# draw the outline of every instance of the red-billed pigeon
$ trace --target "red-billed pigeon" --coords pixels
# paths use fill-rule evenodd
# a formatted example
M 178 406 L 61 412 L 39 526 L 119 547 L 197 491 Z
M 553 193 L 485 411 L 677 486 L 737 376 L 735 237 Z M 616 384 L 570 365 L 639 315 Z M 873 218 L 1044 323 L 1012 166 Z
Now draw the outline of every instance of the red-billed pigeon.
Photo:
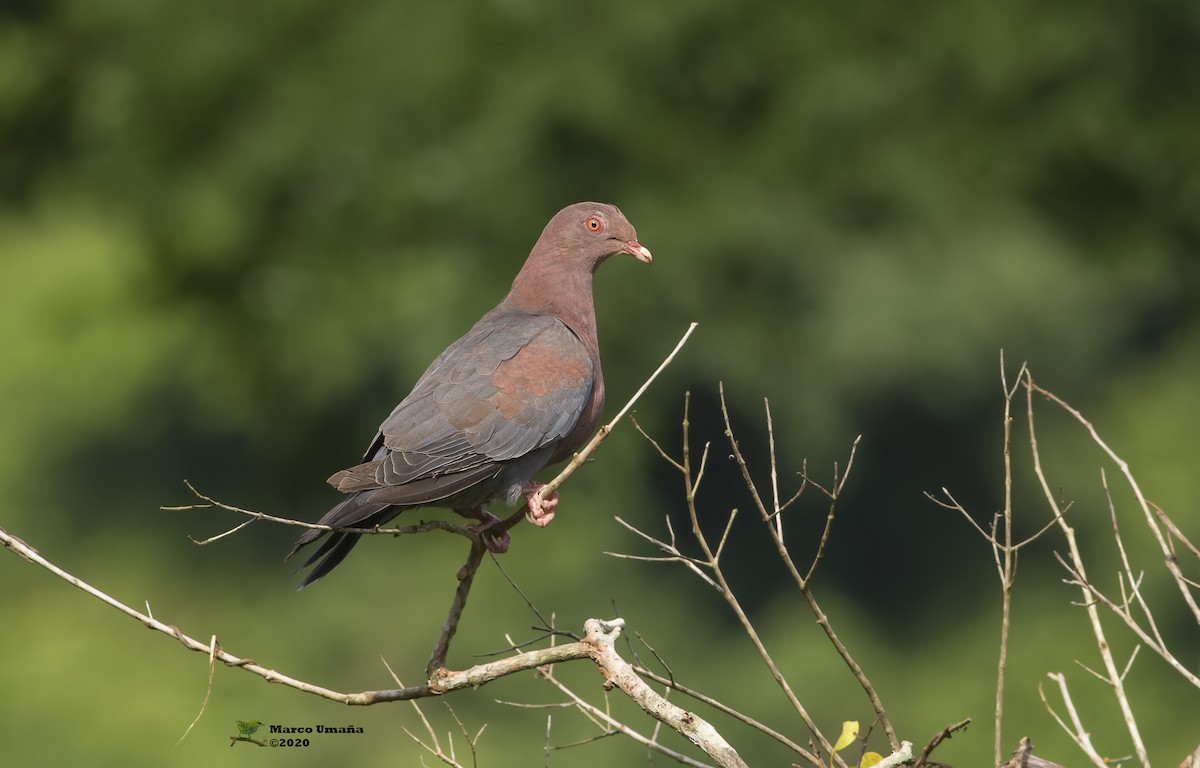
M 483 507 L 494 499 L 513 505 L 524 496 L 528 503 L 527 519 L 539 526 L 549 525 L 559 498 L 555 492 L 539 504 L 534 496 L 542 484 L 532 481 L 533 475 L 547 465 L 567 460 L 592 436 L 600 421 L 605 399 L 593 301 L 593 275 L 598 265 L 610 256 L 624 253 L 650 264 L 652 254 L 637 241 L 635 229 L 616 206 L 585 201 L 560 210 L 546 226 L 504 299 L 437 357 L 379 429 L 360 464 L 330 476 L 329 483 L 349 496 L 324 515 L 319 523 L 334 527 L 369 528 L 384 524 L 408 507 L 436 506 L 479 520 L 485 543 L 495 553 L 508 549 L 509 533 L 488 536 L 486 529 L 499 520 Z M 313 566 L 299 588 L 319 580 L 339 564 L 356 544 L 361 534 L 311 529 L 298 539 L 288 556 L 329 533 L 328 537 L 301 567 Z

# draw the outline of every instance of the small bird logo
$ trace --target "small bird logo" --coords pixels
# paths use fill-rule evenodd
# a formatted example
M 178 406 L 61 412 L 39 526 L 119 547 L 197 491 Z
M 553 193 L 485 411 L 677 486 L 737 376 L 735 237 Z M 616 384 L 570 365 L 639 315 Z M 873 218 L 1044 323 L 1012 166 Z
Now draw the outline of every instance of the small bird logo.
M 255 720 L 249 722 L 237 720 L 236 722 L 239 732 L 242 736 L 249 737 L 253 735 L 263 724 L 259 721 Z
M 235 720 L 238 730 L 240 736 L 230 737 L 230 746 L 239 741 L 247 741 L 262 746 L 266 746 L 266 743 L 253 739 L 253 734 L 264 724 L 260 721 L 247 721 Z

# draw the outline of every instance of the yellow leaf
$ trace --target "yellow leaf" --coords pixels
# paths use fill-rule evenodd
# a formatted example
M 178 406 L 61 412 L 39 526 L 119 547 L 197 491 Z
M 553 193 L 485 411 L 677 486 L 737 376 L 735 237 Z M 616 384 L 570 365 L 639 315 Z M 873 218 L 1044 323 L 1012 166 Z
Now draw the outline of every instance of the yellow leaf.
M 856 721 L 844 721 L 841 734 L 833 747 L 832 752 L 835 753 L 845 748 L 853 742 L 859 732 L 859 723 Z
M 859 768 L 870 768 L 883 760 L 883 756 L 877 752 L 867 751 L 862 757 L 859 764 Z

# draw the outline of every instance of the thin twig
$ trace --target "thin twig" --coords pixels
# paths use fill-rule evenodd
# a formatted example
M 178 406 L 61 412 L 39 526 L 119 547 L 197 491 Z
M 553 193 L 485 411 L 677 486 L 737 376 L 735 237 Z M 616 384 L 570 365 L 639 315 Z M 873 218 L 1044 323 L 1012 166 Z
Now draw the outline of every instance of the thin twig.
M 558 475 L 537 491 L 535 498 L 539 503 L 556 490 L 582 465 L 607 437 L 610 432 L 632 407 L 658 376 L 674 359 L 699 324 L 693 321 L 674 348 L 625 404 L 611 421 L 604 425 L 588 443 L 578 452 Z
M 656 440 L 648 434 L 637 420 L 636 412 L 630 415 L 630 422 L 638 433 L 655 448 L 660 457 L 666 461 L 679 471 L 682 471 L 682 466 L 666 452 Z
M 1195 558 L 1200 559 L 1200 549 L 1188 539 L 1176 525 L 1172 519 L 1156 504 L 1149 502 L 1155 516 L 1174 538 L 1184 545 L 1184 546 Z M 1172 547 L 1172 555 L 1175 551 Z
M 1067 541 L 1072 570 L 1076 573 L 1081 585 L 1090 584 L 1086 574 L 1073 527 L 1067 524 L 1061 513 L 1059 504 L 1043 472 L 1034 423 L 1033 392 L 1039 392 L 1050 397 L 1068 411 L 1079 414 L 1063 402 L 1035 385 L 1030 372 L 1026 369 L 1025 374 L 1027 425 L 1035 474 L 1043 491 L 1043 495 Z M 1133 711 L 1111 652 L 1111 647 L 1101 624 L 1095 601 L 1090 599 L 1094 594 L 1085 586 L 1081 586 L 1086 601 L 1085 609 L 1106 673 L 1107 681 L 1114 693 L 1136 753 L 1143 768 L 1149 768 L 1150 764 Z M 1088 422 L 1078 415 L 1079 419 L 1088 426 L 1096 441 L 1100 440 Z M 1059 684 L 1065 696 L 1066 689 L 1064 680 Z M 1130 475 L 1128 481 L 1137 490 L 1136 483 Z
M 923 749 L 913 764 L 912 768 L 922 768 L 926 765 L 929 756 L 943 741 L 948 740 L 956 733 L 966 729 L 972 722 L 972 718 L 967 718 L 959 722 L 948 725 L 933 736 Z
M 835 463 L 835 473 L 834 492 L 827 494 L 830 501 L 823 530 L 819 539 L 817 549 L 803 579 L 805 587 L 810 582 L 822 558 L 832 530 L 832 526 L 835 518 L 837 501 L 845 482 L 853 465 L 854 458 L 862 436 L 858 435 L 851 446 L 850 452 L 845 471 L 841 475 L 841 481 L 837 477 L 837 468 Z M 782 530 L 778 534 L 778 542 L 782 545 Z M 805 483 L 809 482 L 806 475 Z
M 671 543 L 664 542 L 642 531 L 619 517 L 614 518 L 619 524 L 637 535 L 659 547 L 664 552 L 668 554 L 664 557 L 630 555 L 608 551 L 603 554 L 618 558 L 654 562 L 679 562 L 692 571 L 707 584 L 715 589 L 720 589 L 715 581 L 700 568 L 710 566 L 703 560 L 683 555 L 674 543 L 675 539 L 673 529 L 670 533 Z M 666 521 L 670 529 L 669 516 Z
M 423 741 L 406 727 L 402 726 L 402 730 L 417 744 L 432 755 L 453 768 L 465 768 L 457 761 L 454 751 L 454 744 L 453 737 L 449 737 L 449 754 L 443 751 L 437 734 L 418 702 L 414 700 L 410 702 L 428 734 L 429 744 Z M 473 740 L 466 733 L 465 727 L 451 708 L 447 704 L 452 716 L 460 726 L 469 743 L 473 759 L 471 764 L 476 765 L 476 757 L 475 742 L 482 733 L 482 728 Z M 389 673 L 398 686 L 404 687 L 402 683 L 385 659 L 381 659 Z
M 745 613 L 736 595 L 726 580 L 719 562 L 700 525 L 690 461 L 690 421 L 688 412 L 690 401 L 690 392 L 685 398 L 685 406 L 682 424 L 683 430 L 683 476 L 686 499 L 693 537 L 697 541 L 720 592 L 771 673 L 773 678 L 803 722 L 820 744 L 824 751 L 832 754 L 832 747 L 793 691 L 769 652 L 754 626 Z
M 1071 576 L 1070 585 L 1079 587 L 1091 598 L 1084 605 L 1091 608 L 1098 604 L 1102 604 L 1120 618 L 1133 633 L 1148 647 L 1171 666 L 1177 673 L 1193 686 L 1200 688 L 1200 677 L 1181 662 L 1163 645 L 1143 629 L 1129 613 L 1127 608 L 1122 608 L 1103 593 L 1070 563 L 1068 563 L 1061 555 L 1055 556 Z M 1101 678 L 1107 681 L 1107 676 Z
M 407 526 L 362 528 L 356 527 L 337 527 L 276 516 L 243 508 L 220 501 L 199 491 L 188 479 L 182 481 L 190 492 L 206 503 L 174 506 L 160 506 L 161 511 L 184 511 L 215 508 L 247 516 L 252 519 L 243 522 L 217 535 L 204 539 L 189 538 L 193 543 L 202 546 L 212 543 L 236 532 L 257 521 L 264 521 L 301 528 L 350 533 L 364 535 L 390 535 L 394 536 L 424 533 L 433 530 L 442 530 L 471 538 L 477 536 L 477 531 L 467 526 L 457 525 L 445 520 L 430 520 Z
M 1072 740 L 1078 745 L 1096 768 L 1107 768 L 1108 763 L 1096 750 L 1091 741 L 1090 735 L 1084 727 L 1076 709 L 1066 683 L 1065 676 L 1059 673 L 1048 673 L 1047 677 L 1058 684 L 1061 698 L 1066 708 L 1071 724 L 1067 724 L 1057 712 L 1052 708 L 1047 699 L 1040 682 L 1038 686 L 1039 695 L 1048 711 Z
M 864 691 L 883 727 L 893 751 L 900 749 L 900 741 L 897 737 L 875 688 L 836 633 L 805 579 L 800 574 L 785 543 L 770 524 L 771 514 L 760 497 L 734 434 L 722 383 L 718 390 L 726 436 L 746 487 L 775 544 L 777 553 L 791 575 L 799 591 L 825 634 Z M 832 754 L 831 746 L 815 726 L 779 671 L 727 584 L 721 583 L 728 602 L 778 683 L 798 713 L 821 742 L 823 750 Z M 699 529 L 692 504 L 691 508 L 693 516 L 693 529 L 707 557 L 712 558 Z M 836 475 L 830 502 L 836 502 L 839 491 L 844 485 L 846 475 Z M 715 577 L 722 581 L 719 568 L 714 564 Z M 854 448 L 847 464 L 847 473 L 852 465 Z M 834 759 L 841 761 L 840 757 L 835 754 Z
M 711 768 L 709 765 L 671 749 L 614 718 L 610 713 L 585 700 L 556 678 L 552 673 L 546 672 L 540 676 L 557 688 L 571 700 L 558 704 L 532 705 L 542 707 L 550 707 L 573 706 L 592 720 L 602 731 L 600 735 L 572 744 L 555 746 L 554 750 L 584 744 L 619 733 L 628 737 L 648 748 L 691 768 Z M 505 702 L 500 702 L 513 706 L 532 706 Z
M 215 673 L 215 668 L 217 640 L 216 635 L 212 635 L 210 639 L 209 650 L 209 662 L 207 682 L 205 695 L 199 711 L 196 716 L 176 743 L 176 746 L 183 741 L 202 717 L 207 707 L 211 695 Z
M 544 627 L 548 628 L 553 634 L 552 623 L 541 612 L 528 596 L 515 581 L 503 566 L 499 558 L 498 559 L 493 553 L 491 559 L 505 579 L 513 589 L 522 599 L 530 610 Z
M 1012 399 L 1026 368 L 1024 362 L 1017 374 L 1018 383 L 1009 388 L 1007 381 L 1003 351 L 1000 360 L 1001 383 L 1004 394 L 1003 430 L 1004 504 L 1002 516 L 1004 542 L 999 543 L 993 530 L 992 542 L 994 554 L 1000 569 L 1001 595 L 1002 599 L 1000 635 L 997 665 L 997 680 L 994 709 L 994 765 L 999 765 L 1002 758 L 1002 729 L 1009 637 L 1011 622 L 1012 594 L 1017 564 L 1017 551 L 1013 546 L 1012 469 L 1011 453 L 1012 441 L 1012 418 L 1011 413 Z
M 1057 405 L 1069 414 L 1084 427 L 1093 441 L 1117 466 L 1132 491 L 1145 518 L 1147 526 L 1158 544 L 1165 566 L 1175 582 L 1186 604 L 1189 608 L 1195 620 L 1200 624 L 1200 608 L 1186 582 L 1169 542 L 1157 524 L 1159 517 L 1152 512 L 1150 502 L 1146 499 L 1127 462 L 1114 452 L 1100 436 L 1094 425 L 1077 410 L 1052 393 L 1036 385 L 1031 376 L 1027 376 L 1026 380 L 1030 393 L 1035 391 Z

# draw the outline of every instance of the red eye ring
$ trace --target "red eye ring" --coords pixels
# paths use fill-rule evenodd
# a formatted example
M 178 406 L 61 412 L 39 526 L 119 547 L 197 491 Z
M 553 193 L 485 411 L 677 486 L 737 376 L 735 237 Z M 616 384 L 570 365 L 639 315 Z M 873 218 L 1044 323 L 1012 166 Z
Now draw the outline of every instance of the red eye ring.
M 604 223 L 600 217 L 592 214 L 585 222 L 585 227 L 591 232 L 596 233 L 602 231 L 604 227 Z

